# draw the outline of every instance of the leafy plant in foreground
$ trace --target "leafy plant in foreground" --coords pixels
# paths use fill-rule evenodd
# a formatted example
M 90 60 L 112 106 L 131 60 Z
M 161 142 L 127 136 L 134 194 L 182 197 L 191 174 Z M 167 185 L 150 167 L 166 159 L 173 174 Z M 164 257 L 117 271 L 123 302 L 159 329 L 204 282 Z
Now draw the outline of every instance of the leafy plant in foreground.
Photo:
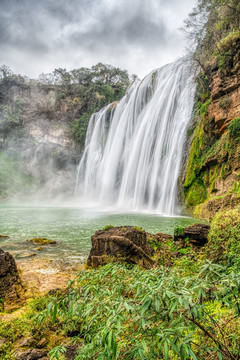
M 64 326 L 65 331 L 77 329 L 80 337 L 84 339 L 84 345 L 74 359 L 173 359 L 238 359 L 240 355 L 239 306 L 240 275 L 237 271 L 229 273 L 226 267 L 207 262 L 200 266 L 199 273 L 185 276 L 177 268 L 167 269 L 163 267 L 148 271 L 135 267 L 130 268 L 126 266 L 117 264 L 110 264 L 97 270 L 81 272 L 75 286 L 70 287 L 68 295 L 60 299 L 53 298 L 46 309 L 38 316 L 38 320 L 42 322 L 49 318 L 53 323 L 58 322 Z

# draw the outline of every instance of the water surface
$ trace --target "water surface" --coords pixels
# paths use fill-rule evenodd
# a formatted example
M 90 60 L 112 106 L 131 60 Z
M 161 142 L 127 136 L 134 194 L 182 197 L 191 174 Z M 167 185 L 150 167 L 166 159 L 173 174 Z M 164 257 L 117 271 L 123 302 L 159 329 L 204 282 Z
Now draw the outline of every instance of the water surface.
M 0 234 L 9 236 L 9 238 L 0 238 L 0 249 L 11 252 L 16 258 L 23 253 L 34 251 L 37 258 L 52 259 L 59 259 L 65 261 L 76 261 L 85 262 L 91 248 L 91 236 L 98 230 L 109 224 L 116 226 L 126 226 L 128 225 L 141 227 L 148 232 L 153 233 L 162 232 L 172 234 L 176 226 L 186 227 L 200 221 L 186 217 L 167 217 L 154 214 L 132 213 L 112 213 L 96 211 L 89 209 L 85 209 L 66 207 L 48 206 L 25 206 L 2 204 L 0 207 Z M 57 241 L 57 244 L 43 247 L 43 251 L 35 251 L 38 246 L 25 240 L 36 237 L 46 237 Z

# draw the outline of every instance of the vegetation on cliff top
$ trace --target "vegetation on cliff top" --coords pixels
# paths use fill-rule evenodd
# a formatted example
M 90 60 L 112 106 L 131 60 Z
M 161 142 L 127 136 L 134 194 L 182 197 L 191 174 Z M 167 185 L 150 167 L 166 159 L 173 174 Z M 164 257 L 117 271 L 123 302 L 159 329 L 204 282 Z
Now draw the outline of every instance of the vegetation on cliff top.
M 24 108 L 20 99 L 13 103 L 8 101 L 9 96 L 8 91 L 11 86 L 16 85 L 27 87 L 31 86 L 48 87 L 54 87 L 57 93 L 57 98 L 59 103 L 65 100 L 69 108 L 72 106 L 78 108 L 77 116 L 72 121 L 71 128 L 73 137 L 76 142 L 82 146 L 84 145 L 86 131 L 89 119 L 92 114 L 111 102 L 120 100 L 123 97 L 130 82 L 134 80 L 136 76 L 130 77 L 126 70 L 99 63 L 89 68 L 81 68 L 68 71 L 63 68 L 55 69 L 52 73 L 46 74 L 41 74 L 37 80 L 30 79 L 13 73 L 10 68 L 3 64 L 0 68 L 0 129 L 6 132 L 10 132 L 14 128 L 22 123 L 21 113 Z
M 41 190 L 45 185 L 55 179 L 50 186 L 54 193 L 66 193 L 67 189 L 71 189 L 74 183 L 75 169 L 85 142 L 85 138 L 90 116 L 104 106 L 121 98 L 132 80 L 126 71 L 121 69 L 99 63 L 90 69 L 86 68 L 76 69 L 68 72 L 64 69 L 56 69 L 50 74 L 42 74 L 37 81 L 15 74 L 6 66 L 0 66 L 0 162 L 4 164 L 0 176 L 0 197 L 19 196 L 23 193 L 25 196 L 25 190 L 30 182 Z M 17 175 L 15 176 L 7 176 L 8 171 Z M 33 193 L 29 187 L 29 194 Z M 23 183 L 26 178 L 26 187 Z M 32 125 L 35 130 L 31 131 Z
M 206 73 L 208 65 L 212 63 L 214 59 L 219 67 L 225 67 L 231 59 L 235 43 L 240 40 L 240 34 L 239 30 L 240 26 L 240 4 L 238 0 L 198 0 L 196 5 L 185 21 L 184 31 L 186 32 L 191 44 L 193 51 L 192 55 L 194 60 L 199 64 L 203 72 Z

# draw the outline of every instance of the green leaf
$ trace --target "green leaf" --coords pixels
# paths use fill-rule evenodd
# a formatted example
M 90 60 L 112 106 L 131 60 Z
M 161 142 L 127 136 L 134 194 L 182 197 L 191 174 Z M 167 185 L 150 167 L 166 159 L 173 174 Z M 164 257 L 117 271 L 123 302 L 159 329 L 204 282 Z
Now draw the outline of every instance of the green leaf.
M 169 350 L 168 343 L 166 339 L 164 342 L 164 352 L 165 360 L 168 360 L 169 358 L 169 354 L 168 356 Z

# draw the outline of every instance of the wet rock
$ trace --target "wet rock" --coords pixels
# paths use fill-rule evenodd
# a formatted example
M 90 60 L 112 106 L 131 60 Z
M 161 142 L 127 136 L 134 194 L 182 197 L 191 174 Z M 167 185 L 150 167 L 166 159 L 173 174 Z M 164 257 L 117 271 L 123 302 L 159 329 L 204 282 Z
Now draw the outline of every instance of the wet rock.
M 39 349 L 30 349 L 26 350 L 17 350 L 14 355 L 14 359 L 17 360 L 36 360 L 41 359 L 43 360 L 46 355 L 47 355 L 47 351 Z
M 151 257 L 153 249 L 146 241 L 146 232 L 139 228 L 128 226 L 125 227 L 115 227 L 97 231 L 91 238 L 92 242 L 92 248 L 87 261 L 87 265 L 95 268 L 108 262 L 121 261 L 137 264 L 148 269 L 154 265 L 154 261 Z
M 36 244 L 43 245 L 56 244 L 56 241 L 55 240 L 51 240 L 47 238 L 41 237 L 43 238 L 34 238 L 26 240 L 29 242 L 32 242 Z
M 38 247 L 33 250 L 35 251 L 42 251 L 44 249 L 42 247 Z
M 31 346 L 35 343 L 35 339 L 31 336 L 29 337 L 24 337 L 17 341 L 16 344 L 19 347 L 29 347 Z
M 16 264 L 14 259 L 12 255 L 11 254 L 0 249 L 0 298 L 13 297 L 16 295 L 17 286 L 21 285 L 20 284 L 20 279 L 18 273 Z
M 190 226 L 183 229 L 182 233 L 175 235 L 174 236 L 174 242 L 182 242 L 199 247 L 203 246 L 207 243 L 208 239 L 208 235 L 210 228 L 210 226 L 206 224 L 202 224 L 198 223 Z
M 37 255 L 35 254 L 37 253 L 30 252 L 32 253 L 24 253 L 17 255 L 18 260 L 19 259 L 32 257 Z

